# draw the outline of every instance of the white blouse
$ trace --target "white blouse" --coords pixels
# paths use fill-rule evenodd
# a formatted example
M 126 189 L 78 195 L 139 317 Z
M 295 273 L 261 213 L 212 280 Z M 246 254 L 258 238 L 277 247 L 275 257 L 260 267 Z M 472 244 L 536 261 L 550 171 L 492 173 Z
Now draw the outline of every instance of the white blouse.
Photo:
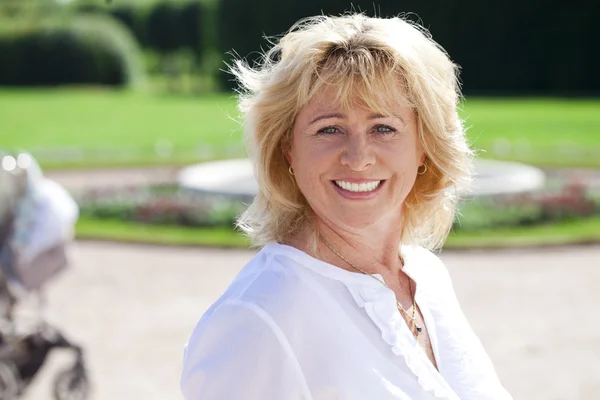
M 242 270 L 226 291 L 203 315 L 185 346 L 181 390 L 186 400 L 346 400 L 387 399 L 418 400 L 432 399 L 491 400 L 507 400 L 512 398 L 501 384 L 492 364 L 481 343 L 469 325 L 457 301 L 448 272 L 439 258 L 423 248 L 406 246 L 401 249 L 405 264 L 403 271 L 417 283 L 416 300 L 424 318 L 439 371 L 432 364 L 412 334 L 397 308 L 394 293 L 379 282 L 364 274 L 351 272 L 316 259 L 295 248 L 271 242 L 263 248 Z

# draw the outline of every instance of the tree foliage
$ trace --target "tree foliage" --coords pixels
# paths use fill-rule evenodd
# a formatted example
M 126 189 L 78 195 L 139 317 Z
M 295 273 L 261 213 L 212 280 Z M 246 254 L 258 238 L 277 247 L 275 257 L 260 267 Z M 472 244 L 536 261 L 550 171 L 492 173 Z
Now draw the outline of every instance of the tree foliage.
M 353 10 L 372 15 L 392 16 L 400 14 L 420 23 L 432 33 L 434 39 L 446 49 L 456 63 L 460 65 L 464 93 L 537 94 L 600 94 L 600 53 L 597 49 L 600 33 L 595 23 L 600 12 L 600 3 L 578 0 L 571 1 L 563 0 L 482 2 L 477 0 L 399 0 L 351 1 L 329 0 L 306 0 L 288 3 L 275 0 L 220 0 L 218 16 L 219 36 L 219 49 L 223 54 L 234 52 L 251 63 L 257 59 L 261 49 L 268 45 L 264 37 L 282 34 L 296 21 L 305 16 L 321 14 L 334 15 Z M 225 86 L 231 87 L 228 76 L 222 76 Z
M 144 74 L 139 61 L 139 50 L 135 41 L 129 31 L 112 19 L 98 16 L 87 16 L 73 19 L 66 24 L 62 21 L 53 21 L 38 25 L 30 25 L 25 28 L 5 29 L 0 35 L 0 52 L 2 59 L 0 66 L 0 85 L 17 86 L 51 86 L 65 84 L 97 84 L 117 86 L 129 86 L 139 81 Z

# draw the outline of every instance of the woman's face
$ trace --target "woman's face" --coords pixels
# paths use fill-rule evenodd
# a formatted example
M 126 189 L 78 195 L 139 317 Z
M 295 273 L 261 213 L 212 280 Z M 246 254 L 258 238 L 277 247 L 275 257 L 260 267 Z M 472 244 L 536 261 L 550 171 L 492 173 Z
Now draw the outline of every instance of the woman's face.
M 345 109 L 332 106 L 335 92 L 331 89 L 326 89 L 319 95 L 314 97 L 300 112 L 295 120 L 291 149 L 285 154 L 293 169 L 297 184 L 318 218 L 343 229 L 357 229 L 389 223 L 399 225 L 401 221 L 402 204 L 414 184 L 418 168 L 423 163 L 424 153 L 417 136 L 417 127 L 414 113 L 410 108 L 398 105 L 393 115 L 382 115 L 367 109 L 356 107 Z

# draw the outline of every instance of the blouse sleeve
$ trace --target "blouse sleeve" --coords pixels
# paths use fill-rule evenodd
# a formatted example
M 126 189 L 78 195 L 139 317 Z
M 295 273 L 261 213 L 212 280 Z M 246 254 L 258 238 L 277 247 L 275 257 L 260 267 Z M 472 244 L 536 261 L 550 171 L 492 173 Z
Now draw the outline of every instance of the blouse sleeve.
M 299 400 L 311 399 L 298 362 L 286 338 L 273 319 L 262 309 L 255 305 L 235 300 L 230 300 L 217 306 L 213 312 L 204 316 L 194 330 L 184 350 L 183 370 L 180 385 L 185 400 Z

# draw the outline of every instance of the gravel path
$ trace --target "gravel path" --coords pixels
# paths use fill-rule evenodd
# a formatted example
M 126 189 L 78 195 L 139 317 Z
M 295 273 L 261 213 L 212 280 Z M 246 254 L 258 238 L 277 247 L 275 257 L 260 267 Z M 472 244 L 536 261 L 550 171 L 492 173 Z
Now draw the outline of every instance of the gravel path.
M 76 242 L 72 249 L 72 268 L 49 286 L 47 292 L 50 317 L 70 336 L 85 345 L 94 392 L 93 400 L 157 400 L 180 399 L 178 384 L 183 346 L 197 319 L 218 296 L 253 253 L 249 251 L 140 246 L 94 242 Z M 597 311 L 600 295 L 596 286 L 600 280 L 600 246 L 536 250 L 469 252 L 447 252 L 442 255 L 453 277 L 457 293 L 464 310 L 489 352 L 505 385 L 516 399 L 565 400 L 597 400 L 600 389 L 600 317 Z M 50 399 L 50 386 L 54 373 L 70 360 L 66 354 L 57 352 L 48 362 L 26 395 L 25 400 Z
M 108 187 L 119 187 L 133 185 L 156 184 L 160 184 L 176 182 L 179 167 L 150 167 L 148 168 L 107 169 L 89 170 L 77 170 L 51 171 L 44 173 L 47 177 L 59 183 L 68 190 L 84 190 Z

